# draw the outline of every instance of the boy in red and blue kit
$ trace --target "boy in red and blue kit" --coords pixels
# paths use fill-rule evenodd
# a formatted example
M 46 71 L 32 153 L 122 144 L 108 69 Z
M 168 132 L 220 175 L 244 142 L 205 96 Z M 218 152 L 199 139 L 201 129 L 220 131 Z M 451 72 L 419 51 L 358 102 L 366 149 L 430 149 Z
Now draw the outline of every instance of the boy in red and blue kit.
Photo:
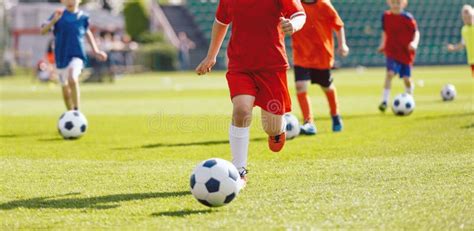
M 382 25 L 383 31 L 381 44 L 378 50 L 386 55 L 386 65 L 387 71 L 381 105 L 379 105 L 379 110 L 383 112 L 386 110 L 390 93 L 392 80 L 395 75 L 399 75 L 404 81 L 406 89 L 406 93 L 413 94 L 414 86 L 411 76 L 412 68 L 415 58 L 415 53 L 418 46 L 420 35 L 418 30 L 416 21 L 412 15 L 404 10 L 408 3 L 408 0 L 386 0 L 391 9 L 383 13 L 382 20 Z

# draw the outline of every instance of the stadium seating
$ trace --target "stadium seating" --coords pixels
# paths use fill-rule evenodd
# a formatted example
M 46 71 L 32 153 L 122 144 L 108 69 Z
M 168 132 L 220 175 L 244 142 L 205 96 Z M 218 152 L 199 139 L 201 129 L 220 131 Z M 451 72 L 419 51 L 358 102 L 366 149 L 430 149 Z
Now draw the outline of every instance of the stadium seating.
M 460 12 L 462 5 L 470 2 L 470 0 L 419 0 L 415 1 L 411 1 L 407 10 L 413 14 L 417 20 L 421 35 L 421 40 L 416 62 L 417 65 L 462 64 L 466 62 L 465 52 L 452 53 L 448 53 L 445 47 L 447 43 L 455 43 L 460 41 L 460 30 L 463 25 L 460 16 Z M 380 42 L 381 28 L 381 15 L 387 8 L 385 1 L 381 0 L 336 0 L 331 1 L 345 22 L 346 31 L 348 43 L 351 49 L 351 53 L 349 57 L 338 61 L 342 66 L 379 66 L 384 64 L 384 56 L 378 54 L 376 50 Z M 216 8 L 219 0 L 188 0 L 187 5 L 197 24 L 204 33 L 207 39 L 209 39 Z M 218 58 L 221 62 L 225 57 L 224 49 L 225 50 L 230 33 L 228 34 Z M 291 39 L 286 40 L 288 53 L 291 55 Z

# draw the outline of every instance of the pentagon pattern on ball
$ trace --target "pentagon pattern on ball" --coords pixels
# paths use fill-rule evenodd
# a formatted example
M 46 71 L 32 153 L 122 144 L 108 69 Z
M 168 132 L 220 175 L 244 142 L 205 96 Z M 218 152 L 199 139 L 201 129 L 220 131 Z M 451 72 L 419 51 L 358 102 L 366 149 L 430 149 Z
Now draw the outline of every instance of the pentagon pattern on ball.
M 205 184 L 208 191 L 210 193 L 218 192 L 219 190 L 220 182 L 217 180 L 213 178 L 210 178 Z
M 236 196 L 235 193 L 231 193 L 233 194 L 228 195 L 225 200 L 224 203 L 227 204 L 231 202 L 235 197 Z
M 399 106 L 400 105 L 400 101 L 399 100 L 395 100 L 394 103 L 395 106 Z
M 83 132 L 83 134 L 86 130 L 87 127 L 84 123 L 80 128 L 81 132 Z
M 204 167 L 211 168 L 218 163 L 217 162 L 217 161 L 213 159 L 206 161 L 203 165 Z
M 191 189 L 193 189 L 196 183 L 195 174 L 193 174 L 190 179 L 190 185 Z
M 70 121 L 69 121 L 65 123 L 65 127 L 67 130 L 71 130 L 74 126 L 72 122 Z

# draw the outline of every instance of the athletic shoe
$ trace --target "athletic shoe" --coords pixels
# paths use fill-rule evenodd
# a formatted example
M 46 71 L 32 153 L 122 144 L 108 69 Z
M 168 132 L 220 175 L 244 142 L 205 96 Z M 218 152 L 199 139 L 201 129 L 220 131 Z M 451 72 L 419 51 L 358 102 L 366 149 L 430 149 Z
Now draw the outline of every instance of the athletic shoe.
M 269 136 L 268 141 L 269 147 L 271 151 L 276 152 L 280 152 L 283 147 L 285 143 L 286 138 L 286 134 L 284 131 L 282 134 L 275 136 Z
M 343 125 L 341 117 L 338 115 L 334 115 L 336 116 L 332 116 L 332 128 L 333 132 L 338 132 L 342 131 L 343 127 Z
M 381 112 L 385 112 L 387 108 L 387 102 L 383 101 L 379 106 L 378 108 Z
M 300 134 L 307 135 L 315 135 L 317 133 L 317 129 L 315 125 L 315 124 L 307 122 L 308 123 L 303 124 L 300 128 Z
M 248 180 L 247 175 L 248 172 L 246 168 L 242 167 L 243 168 L 239 169 L 240 180 L 239 183 L 240 185 L 239 186 L 240 190 L 244 189 L 246 185 Z

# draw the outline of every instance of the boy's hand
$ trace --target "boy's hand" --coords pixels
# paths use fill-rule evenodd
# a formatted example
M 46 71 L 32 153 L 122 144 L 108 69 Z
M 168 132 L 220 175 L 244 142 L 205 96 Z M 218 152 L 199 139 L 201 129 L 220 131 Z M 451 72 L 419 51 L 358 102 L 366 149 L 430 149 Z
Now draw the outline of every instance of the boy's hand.
M 456 51 L 456 48 L 454 44 L 447 44 L 447 50 L 451 52 Z
M 409 50 L 412 51 L 416 51 L 417 49 L 417 44 L 416 44 L 412 42 L 412 43 L 409 44 Z
M 99 60 L 100 61 L 106 61 L 107 59 L 108 58 L 106 53 L 102 51 L 99 51 L 95 53 L 95 55 Z
M 343 57 L 345 57 L 349 55 L 350 50 L 348 46 L 346 45 L 348 44 L 344 44 L 338 48 L 338 54 Z
M 211 71 L 213 67 L 216 63 L 216 58 L 214 58 L 206 57 L 196 68 L 195 70 L 198 75 L 203 75 Z
M 280 18 L 280 24 L 282 29 L 284 33 L 288 35 L 292 35 L 296 30 L 291 22 L 291 21 L 292 20 L 281 17 Z
M 63 10 L 57 9 L 59 10 L 56 10 L 53 17 L 51 21 L 54 23 L 56 23 L 61 18 L 63 14 Z
M 379 46 L 377 50 L 378 50 L 379 53 L 384 53 L 385 49 L 385 47 L 383 44 Z

